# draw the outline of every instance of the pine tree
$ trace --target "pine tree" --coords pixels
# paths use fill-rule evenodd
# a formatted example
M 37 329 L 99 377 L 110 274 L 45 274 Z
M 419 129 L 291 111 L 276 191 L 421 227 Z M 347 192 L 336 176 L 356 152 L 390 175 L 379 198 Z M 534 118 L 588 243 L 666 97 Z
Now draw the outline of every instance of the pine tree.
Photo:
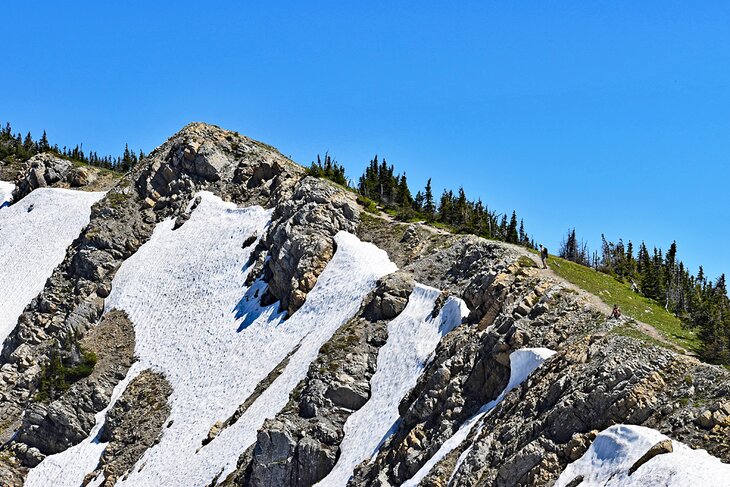
M 418 212 L 423 212 L 424 197 L 422 192 L 419 190 L 414 198 L 413 205 L 413 209 Z
M 399 180 L 398 185 L 397 198 L 399 206 L 403 208 L 411 208 L 413 203 L 413 199 L 408 186 L 407 181 L 406 175 L 407 174 L 403 173 Z
M 519 230 L 519 243 L 524 245 L 526 243 L 527 239 L 524 228 L 524 223 L 523 219 L 520 219 Z
M 513 211 L 511 216 L 509 225 L 507 229 L 506 241 L 512 243 L 517 243 L 519 238 L 517 227 L 517 218 L 516 213 L 517 212 Z
M 39 142 L 39 151 L 42 152 L 48 151 L 50 149 L 50 145 L 48 141 L 46 131 L 44 130 L 40 141 Z
M 424 197 L 423 210 L 426 217 L 427 221 L 432 222 L 435 218 L 435 213 L 436 209 L 433 196 L 431 184 L 431 178 L 429 178 L 425 188 Z

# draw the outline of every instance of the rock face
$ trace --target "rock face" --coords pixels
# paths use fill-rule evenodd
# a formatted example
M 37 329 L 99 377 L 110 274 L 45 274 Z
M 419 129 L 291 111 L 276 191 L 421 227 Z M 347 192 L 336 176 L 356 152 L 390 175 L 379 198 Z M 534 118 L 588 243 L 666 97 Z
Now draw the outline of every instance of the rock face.
M 40 153 L 29 159 L 26 163 L 25 173 L 16 183 L 16 188 L 13 194 L 13 200 L 18 201 L 33 190 L 37 188 L 47 187 L 59 182 L 65 181 L 72 169 L 72 165 L 70 161 L 50 153 Z
M 82 339 L 80 344 L 83 350 L 94 354 L 98 358 L 90 375 L 74 383 L 57 399 L 49 403 L 40 401 L 32 404 L 26 413 L 15 441 L 36 449 L 43 455 L 57 453 L 81 441 L 87 437 L 95 423 L 95 414 L 106 406 L 109 401 L 113 386 L 125 376 L 133 361 L 134 345 L 134 327 L 125 314 L 117 311 L 112 311 Z
M 422 368 L 417 382 L 398 405 L 399 417 L 371 460 L 357 467 L 349 486 L 401 485 L 420 470 L 483 406 L 498 397 L 505 397 L 429 470 L 420 485 L 551 485 L 569 463 L 581 457 L 601 429 L 616 423 L 641 424 L 730 462 L 730 373 L 625 334 L 628 321 L 617 327 L 594 309 L 590 300 L 529 263 L 531 256 L 524 249 L 471 236 L 450 235 L 424 225 L 402 224 L 362 212 L 352 194 L 325 180 L 314 178 L 269 146 L 208 124 L 192 123 L 166 141 L 112 187 L 92 209 L 91 219 L 38 295 L 28 305 L 2 347 L 0 374 L 0 485 L 21 485 L 27 469 L 85 439 L 95 422 L 94 415 L 109 405 L 110 394 L 134 362 L 134 324 L 122 313 L 104 308 L 118 268 L 149 239 L 157 223 L 172 218 L 175 230 L 186 224 L 198 202 L 194 194 L 205 190 L 241 206 L 257 204 L 272 210 L 272 221 L 265 230 L 241 243 L 244 248 L 255 246 L 248 264 L 248 283 L 260 285 L 257 305 L 279 304 L 290 315 L 298 311 L 336 250 L 334 235 L 346 230 L 386 251 L 401 270 L 381 279 L 354 316 L 323 346 L 282 410 L 272 411 L 253 444 L 241 451 L 236 471 L 219 480 L 225 485 L 313 485 L 330 473 L 340 457 L 346 420 L 368 402 L 380 351 L 388 338 L 388 323 L 403 313 L 416 282 L 443 290 L 433 311 L 437 313 L 449 296 L 461 297 L 470 310 L 466 320 L 443 337 Z M 158 372 L 142 370 L 108 412 L 100 440 L 109 443 L 89 481 L 103 473 L 105 486 L 124 478 L 169 427 L 171 385 Z M 97 173 L 46 153 L 31 158 L 18 179 L 18 199 L 39 186 L 92 186 Z M 558 352 L 518 387 L 502 396 L 511 374 L 510 353 L 525 347 L 546 347 Z M 219 419 L 199 440 L 199 449 L 219 440 L 287 367 L 294 351 L 265 377 L 230 417 Z M 66 384 L 51 380 L 60 369 L 67 372 Z M 668 446 L 656 444 L 650 455 L 661 455 Z
M 367 299 L 357 317 L 344 325 L 321 350 L 318 358 L 310 367 L 308 376 L 297 388 L 296 397 L 292 397 L 288 406 L 273 419 L 266 422 L 259 433 L 248 464 L 244 457 L 237 482 L 253 486 L 286 485 L 312 485 L 325 477 L 332 469 L 339 455 L 339 446 L 344 436 L 343 426 L 351 413 L 363 406 L 370 396 L 370 379 L 375 371 L 378 350 L 387 340 L 387 323 L 404 309 L 414 285 L 412 278 L 404 273 L 395 273 L 382 278 L 377 288 Z
M 262 249 L 267 249 L 270 258 L 265 266 L 265 272 L 269 286 L 267 293 L 269 297 L 264 303 L 280 300 L 282 308 L 292 314 L 303 304 L 307 293 L 313 288 L 317 278 L 334 254 L 335 249 L 334 236 L 340 231 L 355 232 L 359 221 L 359 210 L 350 198 L 330 184 L 316 178 L 308 177 L 297 183 L 291 196 L 282 201 L 277 206 L 274 215 L 275 223 L 267 233 Z
M 509 397 L 487 420 L 481 434 L 472 439 L 473 447 L 453 477 L 457 485 L 477 485 L 546 484 L 555 480 L 567 463 L 580 457 L 588 447 L 596 431 L 617 423 L 640 424 L 654 428 L 693 446 L 701 446 L 704 432 L 694 424 L 692 409 L 680 406 L 693 392 L 683 378 L 690 377 L 703 387 L 703 397 L 711 403 L 720 400 L 728 391 L 725 372 L 699 363 L 695 360 L 682 357 L 638 343 L 628 338 L 610 333 L 586 338 L 563 351 L 534 376 L 528 387 Z M 728 461 L 728 440 L 719 438 L 712 445 L 702 444 L 712 453 Z
M 68 175 L 67 178 L 70 185 L 75 188 L 87 186 L 95 181 L 97 177 L 95 173 L 91 169 L 87 167 L 79 167 L 71 170 Z
M 170 409 L 167 399 L 172 392 L 172 387 L 162 374 L 145 370 L 132 380 L 119 399 L 107 414 L 106 425 L 99 440 L 109 443 L 102 456 L 97 472 L 89 477 L 93 478 L 100 473 L 104 475 L 104 481 L 101 485 L 112 486 L 131 469 L 147 449 L 153 445 L 163 431 Z

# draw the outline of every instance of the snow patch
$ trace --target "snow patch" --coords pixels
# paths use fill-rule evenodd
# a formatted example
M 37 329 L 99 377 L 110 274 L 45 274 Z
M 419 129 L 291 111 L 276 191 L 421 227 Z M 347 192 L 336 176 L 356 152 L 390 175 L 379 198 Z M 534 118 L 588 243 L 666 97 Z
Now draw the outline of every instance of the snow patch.
M 10 202 L 12 197 L 12 193 L 16 186 L 12 183 L 4 181 L 0 181 L 0 209 L 7 205 L 6 204 Z
M 414 387 L 427 361 L 443 336 L 461 323 L 462 319 L 468 315 L 468 309 L 462 300 L 451 297 L 447 300 L 437 317 L 430 316 L 441 291 L 417 283 L 403 312 L 388 324 L 388 339 L 378 354 L 376 371 L 371 380 L 371 396 L 364 406 L 350 416 L 343 427 L 345 435 L 340 447 L 341 454 L 333 470 L 317 486 L 345 486 L 357 464 L 374 456 L 382 443 L 393 431 L 399 416 L 398 405 L 407 392 Z
M 56 267 L 63 261 L 68 247 L 89 222 L 91 206 L 105 195 L 101 192 L 85 192 L 51 188 L 41 188 L 33 191 L 15 204 L 0 210 L 0 284 L 2 288 L 2 298 L 0 302 L 0 343 L 10 334 L 27 304 L 43 290 L 46 281 Z
M 241 244 L 252 236 L 264 234 L 273 212 L 259 207 L 238 208 L 202 191 L 200 203 L 183 226 L 174 231 L 172 219 L 159 223 L 150 240 L 121 266 L 113 281 L 113 290 L 106 302 L 107 311 L 115 308 L 127 311 L 135 327 L 138 370 L 151 368 L 163 373 L 172 385 L 170 427 L 165 428 L 158 444 L 147 450 L 126 479 L 117 481 L 117 485 L 142 486 L 177 485 L 206 486 L 217 476 L 221 481 L 235 469 L 238 456 L 255 441 L 257 432 L 266 418 L 273 417 L 287 402 L 291 391 L 304 376 L 320 348 L 340 326 L 357 312 L 364 296 L 375 287 L 377 279 L 397 269 L 385 252 L 342 231 L 336 236 L 337 250 L 302 307 L 285 322 L 277 304 L 262 308 L 258 303 L 264 284 L 258 281 L 250 289 L 243 286 L 249 271 L 246 265 L 256 242 L 243 249 Z M 212 442 L 200 448 L 212 425 L 230 417 L 251 394 L 257 384 L 291 353 L 289 363 L 279 377 L 258 397 L 237 422 L 222 431 Z M 83 463 L 66 460 L 65 468 L 78 470 L 73 478 L 81 478 L 95 467 L 103 449 L 93 449 L 93 442 L 88 442 L 73 455 L 96 460 Z M 34 485 L 75 486 L 79 483 L 65 481 L 71 474 L 58 477 L 51 472 Z M 45 459 L 38 468 L 56 456 Z
M 510 353 L 510 378 L 508 384 L 497 398 L 483 405 L 475 414 L 465 421 L 453 435 L 443 443 L 439 449 L 418 471 L 413 477 L 404 483 L 403 487 L 416 487 L 422 479 L 426 477 L 435 465 L 463 442 L 467 438 L 474 427 L 479 424 L 476 435 L 482 430 L 484 424 L 480 422 L 486 414 L 497 406 L 511 390 L 522 384 L 529 376 L 535 370 L 546 360 L 557 352 L 546 348 L 523 348 Z M 454 471 L 455 473 L 471 449 L 471 445 L 458 458 Z
M 584 477 L 580 487 L 603 486 L 609 487 L 646 486 L 661 485 L 671 487 L 697 486 L 710 487 L 725 487 L 730 485 L 730 465 L 724 463 L 704 450 L 695 450 L 680 442 L 672 441 L 673 452 L 655 456 L 629 476 L 629 469 L 638 460 L 655 444 L 669 438 L 653 429 L 640 426 L 620 424 L 609 427 L 598 435 L 584 455 L 576 461 L 568 465 L 556 482 L 556 487 L 563 487 L 579 476 Z

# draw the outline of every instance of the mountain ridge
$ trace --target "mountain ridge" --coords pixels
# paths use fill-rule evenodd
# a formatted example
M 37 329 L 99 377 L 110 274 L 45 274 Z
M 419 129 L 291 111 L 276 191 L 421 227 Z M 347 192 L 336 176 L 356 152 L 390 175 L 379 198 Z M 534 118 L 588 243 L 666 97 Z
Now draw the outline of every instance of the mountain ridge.
M 41 386 L 56 378 L 50 364 L 56 355 L 66 369 L 77 366 L 90 348 L 98 355 L 94 371 L 108 361 L 124 368 L 126 361 L 113 356 L 121 334 L 135 343 L 133 318 L 104 309 L 120 271 L 164 228 L 172 242 L 217 197 L 223 205 L 211 222 L 237 207 L 260 207 L 270 212 L 270 221 L 236 244 L 249 252 L 239 263 L 246 272 L 239 277 L 246 291 L 233 315 L 244 335 L 249 318 L 258 324 L 260 310 L 273 307 L 290 321 L 304 310 L 322 275 L 347 247 L 339 234 L 382 250 L 399 270 L 377 277 L 304 363 L 299 346 L 293 346 L 249 387 L 249 399 L 227 406 L 244 414 L 295 365 L 305 372 L 279 410 L 271 410 L 250 445 L 239 452 L 234 467 L 199 473 L 214 485 L 312 485 L 326 477 L 339 460 L 348 422 L 370 399 L 381 352 L 392 337 L 387 328 L 403 314 L 419 285 L 437 289 L 432 310 L 416 320 L 426 327 L 456 298 L 468 309 L 458 324 L 445 331 L 423 361 L 416 381 L 398 402 L 398 420 L 372 458 L 355 468 L 348 485 L 398 485 L 411 477 L 483 406 L 499 398 L 509 382 L 511 355 L 521 349 L 543 347 L 557 352 L 491 410 L 453 451 L 448 452 L 424 477 L 420 485 L 548 485 L 557 480 L 567 464 L 580 458 L 600 431 L 618 423 L 644 424 L 729 462 L 730 405 L 723 401 L 729 392 L 727 371 L 616 333 L 616 326 L 627 321 L 610 322 L 592 303 L 559 280 L 536 269 L 525 249 L 477 237 L 454 235 L 372 216 L 361 208 L 355 195 L 328 181 L 307 176 L 304 169 L 263 143 L 204 123 L 190 123 L 158 147 L 110 189 L 91 209 L 89 220 L 39 294 L 20 315 L 18 324 L 4 342 L 0 410 L 7 458 L 0 465 L 0 480 L 9 485 L 19 485 L 29 469 L 77 444 L 93 430 L 96 414 L 109 405 L 111 386 L 124 378 L 126 371 L 106 375 L 104 387 L 96 371 L 62 388 Z M 153 405 L 163 412 L 174 406 L 175 387 L 164 375 L 135 384 L 139 391 L 156 390 L 150 402 L 126 396 L 133 418 L 113 420 L 105 438 L 118 438 L 94 471 L 83 472 L 101 486 L 123 481 L 166 434 L 165 419 L 156 414 L 142 451 L 130 451 L 136 418 Z M 225 416 L 207 426 L 208 433 L 195 448 L 207 448 L 236 431 Z M 91 346 L 84 339 L 114 326 L 121 330 Z M 18 181 L 41 182 L 30 166 Z M 194 241 L 188 242 L 190 253 L 205 251 Z M 47 393 L 48 400 L 39 400 L 38 391 Z

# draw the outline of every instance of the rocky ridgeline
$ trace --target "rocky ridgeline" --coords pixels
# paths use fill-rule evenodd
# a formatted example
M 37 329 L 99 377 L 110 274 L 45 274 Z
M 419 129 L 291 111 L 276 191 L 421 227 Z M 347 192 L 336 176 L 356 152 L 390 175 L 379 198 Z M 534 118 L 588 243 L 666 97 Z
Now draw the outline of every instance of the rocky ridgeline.
M 464 322 L 442 338 L 414 388 L 400 401 L 398 426 L 372 461 L 361 464 L 348 485 L 399 485 L 413 476 L 470 417 L 501 394 L 510 378 L 510 353 L 523 347 L 546 347 L 558 352 L 480 421 L 464 442 L 442 458 L 424 479 L 422 485 L 551 485 L 569 463 L 583 455 L 599 431 L 615 423 L 643 424 L 730 462 L 730 389 L 727 371 L 623 335 L 630 323 L 609 321 L 592 307 L 590 300 L 539 269 L 524 249 L 475 237 L 446 234 L 423 225 L 397 223 L 361 212 L 352 194 L 324 180 L 306 177 L 304 170 L 267 145 L 212 126 L 198 123 L 186 126 L 109 189 L 107 196 L 92 208 L 91 220 L 39 294 L 28 306 L 3 346 L 0 373 L 0 423 L 5 444 L 0 467 L 0 485 L 20 485 L 25 472 L 49 454 L 65 450 L 85 438 L 94 424 L 94 415 L 108 404 L 112 390 L 134 362 L 134 326 L 125 314 L 112 311 L 101 317 L 116 269 L 148 239 L 158 221 L 174 217 L 176 228 L 184 225 L 196 204 L 194 194 L 203 189 L 242 206 L 256 204 L 273 209 L 272 221 L 251 256 L 249 284 L 262 278 L 268 285 L 261 304 L 279 303 L 290 315 L 298 310 L 336 250 L 333 236 L 343 229 L 385 250 L 401 270 L 381 279 L 355 316 L 341 327 L 321 349 L 284 409 L 274 412 L 259 431 L 256 443 L 240 453 L 237 471 L 221 482 L 227 485 L 312 485 L 330 473 L 339 458 L 346 420 L 369 400 L 379 352 L 388 339 L 388 322 L 401 313 L 416 282 L 443 290 L 433 315 L 450 295 L 462 298 L 471 312 Z M 134 378 L 108 414 L 101 440 L 110 442 L 99 464 L 108 486 L 123 477 L 168 426 L 170 385 L 161 374 L 146 370 Z M 37 187 L 71 185 L 72 166 L 43 154 L 33 157 L 18 180 L 18 199 Z M 90 351 L 96 355 L 92 372 L 63 389 L 46 386 L 53 356 L 70 366 L 81 364 Z M 200 449 L 236 421 L 287 365 L 288 356 L 232 415 L 212 425 Z
M 76 166 L 69 160 L 52 153 L 41 153 L 32 157 L 25 163 L 25 167 L 16 175 L 16 188 L 13 194 L 13 200 L 18 201 L 35 189 L 49 187 L 62 187 L 81 188 L 95 190 L 97 181 L 101 184 L 109 184 L 110 178 L 102 176 L 100 169 L 90 166 Z
M 258 204 L 274 208 L 276 220 L 257 252 L 260 264 L 256 272 L 270 281 L 271 301 L 281 300 L 290 312 L 296 310 L 335 250 L 332 238 L 340 229 L 357 229 L 357 205 L 323 181 L 304 177 L 304 170 L 271 147 L 213 126 L 198 123 L 189 125 L 150 154 L 137 167 L 110 188 L 105 198 L 93 206 L 90 222 L 68 250 L 65 259 L 48 280 L 42 292 L 27 307 L 3 345 L 0 373 L 0 434 L 3 439 L 8 458 L 0 464 L 0 483 L 14 486 L 24 470 L 39 463 L 45 456 L 65 449 L 86 437 L 94 424 L 94 415 L 108 403 L 113 387 L 124 375 L 132 357 L 116 357 L 114 370 L 104 372 L 107 354 L 125 342 L 115 333 L 102 334 L 91 343 L 85 338 L 104 329 L 109 321 L 120 322 L 127 318 L 108 314 L 97 326 L 117 268 L 149 238 L 156 224 L 165 218 L 174 217 L 178 226 L 185 224 L 194 193 L 204 189 L 238 205 Z M 29 160 L 24 173 L 19 176 L 15 202 L 36 187 L 65 187 L 74 170 L 66 160 L 42 153 Z M 83 365 L 83 353 L 96 352 L 97 361 L 92 374 L 64 388 L 42 385 L 58 378 L 49 373 L 53 357 L 60 357 L 64 366 Z M 133 325 L 127 323 L 125 338 L 130 351 L 134 349 Z M 267 254 L 287 256 L 275 264 L 264 260 Z M 114 459 L 106 459 L 104 463 L 114 465 Z

